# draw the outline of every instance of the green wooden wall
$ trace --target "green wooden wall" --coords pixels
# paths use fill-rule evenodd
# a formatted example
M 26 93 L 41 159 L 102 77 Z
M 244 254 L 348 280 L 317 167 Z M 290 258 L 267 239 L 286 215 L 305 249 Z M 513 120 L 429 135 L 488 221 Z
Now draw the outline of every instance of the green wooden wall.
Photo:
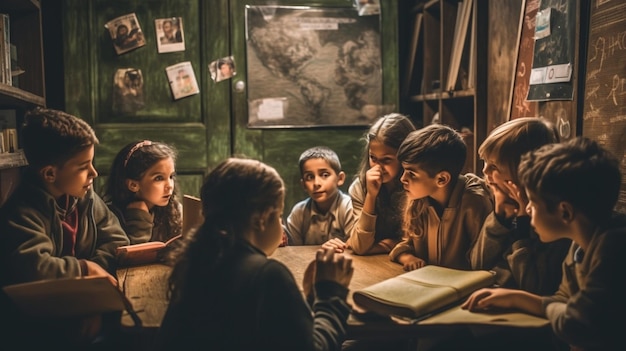
M 267 4 L 267 1 L 137 0 L 63 0 L 63 48 L 66 110 L 87 120 L 95 128 L 101 143 L 96 150 L 96 166 L 101 176 L 97 184 L 101 186 L 107 175 L 109 166 L 116 152 L 129 142 L 138 139 L 158 140 L 174 145 L 179 153 L 177 168 L 182 193 L 198 195 L 203 176 L 220 161 L 232 155 L 243 155 L 261 160 L 276 168 L 284 179 L 287 187 L 286 212 L 297 202 L 306 196 L 299 183 L 298 157 L 306 148 L 316 145 L 326 145 L 337 151 L 350 181 L 356 172 L 361 156 L 363 146 L 361 138 L 367 126 L 281 129 L 248 129 L 247 92 L 238 92 L 234 85 L 239 81 L 245 82 L 246 73 L 245 52 L 245 6 Z M 398 54 L 397 5 L 395 0 L 381 0 L 381 35 L 383 74 L 383 104 L 398 106 Z M 112 111 L 113 74 L 119 68 L 140 68 L 144 78 L 145 107 L 133 115 L 122 116 Z M 136 13 L 145 36 L 146 46 L 120 56 L 116 55 L 104 24 L 115 17 L 132 12 Z M 184 52 L 157 54 L 153 19 L 172 16 L 183 17 L 186 48 Z M 200 94 L 173 101 L 168 87 L 165 67 L 183 61 L 191 61 L 200 89 Z M 234 79 L 216 83 L 210 77 L 208 66 L 212 60 L 229 55 L 236 56 L 237 75 Z M 275 1 L 277 5 L 337 6 L 344 7 L 352 6 L 353 0 L 327 0 L 323 1 Z M 348 181 L 343 188 L 347 191 Z

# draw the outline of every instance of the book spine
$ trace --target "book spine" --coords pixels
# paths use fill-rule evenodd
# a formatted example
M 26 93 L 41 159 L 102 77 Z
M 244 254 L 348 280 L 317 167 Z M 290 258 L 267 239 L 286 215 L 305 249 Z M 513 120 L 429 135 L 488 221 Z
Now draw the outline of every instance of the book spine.
M 12 85 L 11 66 L 10 41 L 10 27 L 9 16 L 6 14 L 0 14 L 0 83 L 3 84 Z

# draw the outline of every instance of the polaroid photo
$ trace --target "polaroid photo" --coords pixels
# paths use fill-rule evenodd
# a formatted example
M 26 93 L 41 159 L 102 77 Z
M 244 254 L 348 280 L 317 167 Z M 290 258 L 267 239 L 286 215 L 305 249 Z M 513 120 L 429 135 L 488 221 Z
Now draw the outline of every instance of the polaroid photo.
M 166 67 L 166 72 L 172 93 L 174 100 L 176 100 L 199 93 L 200 92 L 198 86 L 194 72 L 190 61 L 186 61 L 170 66 Z
M 157 47 L 159 53 L 164 53 L 180 51 L 185 51 L 185 46 L 183 24 L 182 17 L 172 17 L 166 18 L 155 19 L 155 26 Z
M 358 11 L 359 16 L 377 15 L 380 14 L 380 0 L 354 0 L 355 5 Z
M 106 23 L 105 26 L 108 30 L 115 49 L 117 54 L 120 55 L 127 52 L 142 46 L 146 45 L 144 35 L 141 29 L 135 13 L 120 16 Z
M 133 115 L 145 106 L 143 88 L 144 82 L 142 73 L 140 69 L 132 68 L 120 68 L 115 72 L 113 89 L 112 108 L 113 112 L 119 115 Z
M 215 82 L 219 82 L 234 77 L 236 74 L 236 70 L 235 61 L 233 56 L 227 56 L 214 61 L 209 64 L 209 70 L 212 78 Z

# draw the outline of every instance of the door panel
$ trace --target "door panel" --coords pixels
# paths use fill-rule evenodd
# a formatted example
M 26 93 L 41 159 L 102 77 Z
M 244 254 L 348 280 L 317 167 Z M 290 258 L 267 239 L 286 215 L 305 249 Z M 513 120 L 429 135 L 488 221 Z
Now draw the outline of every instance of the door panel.
M 101 142 L 96 150 L 95 165 L 102 178 L 96 182 L 97 190 L 104 182 L 115 154 L 125 145 L 133 140 L 148 139 L 167 143 L 175 147 L 178 152 L 177 170 L 181 193 L 198 196 L 203 177 L 209 168 L 231 154 L 231 133 L 229 108 L 230 92 L 227 84 L 217 85 L 208 76 L 208 61 L 212 56 L 211 51 L 227 51 L 228 35 L 224 35 L 224 28 L 228 28 L 228 4 L 221 1 L 211 2 L 210 7 L 203 1 L 152 0 L 148 1 L 100 0 L 89 1 L 75 0 L 64 0 L 63 11 L 65 74 L 65 98 L 67 111 L 87 120 L 94 128 Z M 121 113 L 113 108 L 114 97 L 113 88 L 115 71 L 128 68 L 140 69 L 143 77 L 143 106 L 134 113 Z M 120 55 L 116 55 L 108 30 L 103 26 L 110 20 L 129 13 L 135 13 L 146 41 L 146 45 Z M 154 18 L 183 17 L 185 51 L 158 54 Z M 201 93 L 177 100 L 173 100 L 165 67 L 190 60 Z

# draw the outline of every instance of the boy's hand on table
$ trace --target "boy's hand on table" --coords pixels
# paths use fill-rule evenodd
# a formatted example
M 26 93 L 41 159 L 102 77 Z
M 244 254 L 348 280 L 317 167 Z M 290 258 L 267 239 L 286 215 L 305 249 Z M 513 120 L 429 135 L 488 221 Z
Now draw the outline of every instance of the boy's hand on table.
M 406 271 L 411 271 L 420 268 L 424 267 L 427 263 L 422 259 L 417 257 L 409 253 L 403 253 L 398 257 L 398 261 L 403 265 L 403 269 Z
M 342 241 L 342 240 L 335 238 L 333 238 L 322 244 L 322 248 L 324 249 L 328 249 L 333 250 L 337 253 L 343 253 L 347 248 L 347 244 Z

